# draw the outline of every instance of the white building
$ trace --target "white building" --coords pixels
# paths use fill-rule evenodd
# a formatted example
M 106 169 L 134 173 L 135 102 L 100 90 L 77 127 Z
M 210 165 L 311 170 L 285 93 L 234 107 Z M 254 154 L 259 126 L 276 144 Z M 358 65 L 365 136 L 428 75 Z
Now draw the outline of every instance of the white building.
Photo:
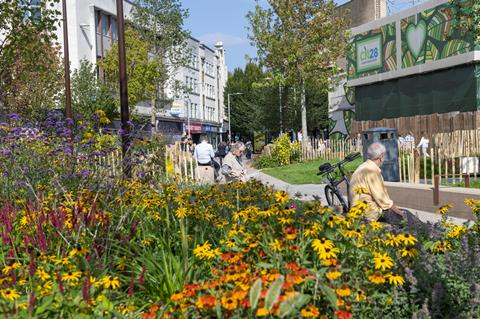
M 227 68 L 225 62 L 225 51 L 220 41 L 213 49 L 193 38 L 189 38 L 186 50 L 190 49 L 193 56 L 191 65 L 180 69 L 175 75 L 176 79 L 191 89 L 191 93 L 177 99 L 170 88 L 166 89 L 167 94 L 173 102 L 155 115 L 156 121 L 155 125 L 157 130 L 164 133 L 172 140 L 179 140 L 182 134 L 189 133 L 197 140 L 199 133 L 205 133 L 211 136 L 212 142 L 216 143 L 228 127 L 228 119 L 225 118 L 223 94 L 227 79 Z M 78 68 L 81 60 L 85 59 L 95 64 L 99 59 L 103 58 L 117 36 L 116 13 L 116 0 L 76 0 L 67 2 L 69 49 L 69 57 L 72 70 Z M 144 115 L 147 121 L 151 118 L 152 109 L 149 103 L 137 105 L 136 110 L 139 115 Z M 133 5 L 130 1 L 124 0 L 124 12 L 127 20 Z M 59 42 L 63 46 L 63 31 L 61 27 L 57 30 Z M 61 12 L 61 4 L 58 4 L 59 8 Z

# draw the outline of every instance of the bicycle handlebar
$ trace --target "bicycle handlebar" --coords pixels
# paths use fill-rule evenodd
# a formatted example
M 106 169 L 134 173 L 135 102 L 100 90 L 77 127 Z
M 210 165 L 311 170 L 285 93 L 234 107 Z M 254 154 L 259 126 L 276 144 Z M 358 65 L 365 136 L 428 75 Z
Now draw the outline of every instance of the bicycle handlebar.
M 317 173 L 317 176 L 327 174 L 332 172 L 338 167 L 342 174 L 343 175 L 345 175 L 342 166 L 347 163 L 352 161 L 360 157 L 362 155 L 358 152 L 354 153 L 352 153 L 347 155 L 343 160 L 339 162 L 334 165 L 329 164 L 331 163 L 326 163 L 322 164 L 319 168 L 320 172 Z

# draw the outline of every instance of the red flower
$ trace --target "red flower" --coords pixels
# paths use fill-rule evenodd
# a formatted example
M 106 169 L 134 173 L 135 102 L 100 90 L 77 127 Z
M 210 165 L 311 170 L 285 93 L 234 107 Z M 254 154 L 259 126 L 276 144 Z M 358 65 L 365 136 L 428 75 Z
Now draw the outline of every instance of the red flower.
M 340 319 L 350 319 L 352 318 L 352 314 L 351 313 L 346 311 L 339 310 L 335 312 L 335 315 Z

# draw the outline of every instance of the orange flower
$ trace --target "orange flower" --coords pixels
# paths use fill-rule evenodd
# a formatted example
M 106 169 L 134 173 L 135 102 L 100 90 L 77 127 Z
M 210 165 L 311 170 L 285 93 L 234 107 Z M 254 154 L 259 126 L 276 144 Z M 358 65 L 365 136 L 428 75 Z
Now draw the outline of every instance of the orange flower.
M 302 317 L 307 318 L 317 318 L 320 314 L 319 309 L 313 305 L 308 305 L 308 306 L 302 309 L 301 312 Z
M 173 294 L 170 298 L 173 302 L 181 302 L 183 300 L 184 296 L 182 293 L 175 293 L 177 294 Z
M 236 309 L 238 305 L 237 299 L 233 297 L 232 293 L 226 293 L 221 299 L 222 307 L 227 310 L 231 311 Z
M 205 308 L 210 309 L 214 308 L 216 303 L 216 298 L 213 296 L 209 295 L 199 296 L 198 298 L 195 304 L 196 304 L 197 308 L 201 309 Z
M 286 235 L 285 236 L 286 240 L 292 240 L 296 238 L 297 236 L 296 231 L 298 230 L 294 227 L 292 226 L 287 228 L 282 232 Z
M 351 290 L 348 286 L 344 285 L 341 287 L 336 289 L 336 292 L 339 297 L 347 297 L 351 295 Z
M 352 318 L 352 314 L 349 312 L 340 310 L 336 310 L 338 311 L 335 311 L 335 315 L 340 319 L 350 319 Z

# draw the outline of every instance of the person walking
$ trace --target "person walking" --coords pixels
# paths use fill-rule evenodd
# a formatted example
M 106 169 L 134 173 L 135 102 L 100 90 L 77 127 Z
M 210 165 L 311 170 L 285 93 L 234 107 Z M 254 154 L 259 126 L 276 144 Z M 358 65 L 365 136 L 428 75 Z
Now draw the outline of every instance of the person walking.
M 226 182 L 230 182 L 247 181 L 247 173 L 243 165 L 241 158 L 246 148 L 243 142 L 236 142 L 232 147 L 230 152 L 225 156 L 221 170 L 222 174 L 225 178 Z
M 212 159 L 214 158 L 215 154 L 213 150 L 213 146 L 208 142 L 208 137 L 202 134 L 201 139 L 201 143 L 196 146 L 194 150 L 194 157 L 197 163 L 197 167 L 196 174 L 198 182 L 202 184 L 209 184 L 215 182 L 214 173 L 214 169 L 212 165 Z
M 218 144 L 217 148 L 217 152 L 216 154 L 219 159 L 220 163 L 220 165 L 222 165 L 224 157 L 227 155 L 228 151 L 227 143 L 223 141 L 222 141 Z
M 245 154 L 247 159 L 250 160 L 252 156 L 252 143 L 251 141 L 247 141 L 245 145 L 246 149 L 246 154 Z
M 428 153 L 429 141 L 429 140 L 427 137 L 426 132 L 422 132 L 422 136 L 420 141 L 418 145 L 417 144 L 417 148 L 420 148 L 421 154 L 422 157 L 427 156 L 425 157 L 430 157 Z

